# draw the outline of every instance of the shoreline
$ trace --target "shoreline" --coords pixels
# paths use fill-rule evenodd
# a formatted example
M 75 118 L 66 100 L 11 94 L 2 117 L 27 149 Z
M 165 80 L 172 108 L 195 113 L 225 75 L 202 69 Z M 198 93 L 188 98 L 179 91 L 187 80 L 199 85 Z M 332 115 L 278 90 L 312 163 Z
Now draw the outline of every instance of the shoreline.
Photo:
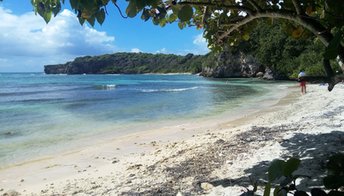
M 234 118 L 240 118 L 235 114 L 247 113 L 243 110 L 251 112 L 259 109 L 260 108 L 255 108 L 254 101 L 260 102 L 271 95 L 271 90 L 276 93 L 280 94 L 277 89 L 281 89 L 282 92 L 286 85 L 285 83 L 274 84 L 254 85 L 252 89 L 257 89 L 255 93 L 256 96 L 249 95 L 240 99 L 236 98 L 230 99 L 226 102 L 211 109 L 205 104 L 205 108 L 197 109 L 198 111 L 187 114 L 182 118 L 176 115 L 167 117 L 169 118 L 162 117 L 153 122 L 151 121 L 143 122 L 145 121 L 133 121 L 114 123 L 106 123 L 94 121 L 91 128 L 85 127 L 86 131 L 82 128 L 79 129 L 81 134 L 74 132 L 70 133 L 65 131 L 67 129 L 61 129 L 68 135 L 73 134 L 73 140 L 63 139 L 52 140 L 53 142 L 52 146 L 46 145 L 46 147 L 37 148 L 33 150 L 23 150 L 21 154 L 20 153 L 6 156 L 0 164 L 0 169 L 25 162 L 36 161 L 32 159 L 45 159 L 59 153 L 73 149 L 81 148 L 85 146 L 93 145 L 97 144 L 96 140 L 101 140 L 110 138 L 121 137 L 137 132 L 148 131 L 165 127 L 174 127 L 175 125 L 186 124 L 193 121 L 209 121 L 209 119 L 218 121 L 220 117 L 224 121 Z M 71 116 L 76 125 L 79 123 L 81 128 L 83 122 L 82 120 Z M 272 85 L 281 86 L 275 89 L 270 89 Z M 60 115 L 68 115 L 62 110 Z M 59 133 L 59 129 L 54 129 L 54 133 Z M 54 122 L 53 115 L 50 120 Z M 77 130 L 72 125 L 71 128 Z M 252 108 L 247 106 L 249 105 L 253 106 Z M 248 83 L 252 83 L 251 79 Z M 37 142 L 38 146 L 41 143 Z
M 253 109 L 246 108 L 245 112 L 239 115 L 238 111 L 228 116 L 228 112 L 213 116 L 193 119 L 200 122 L 190 122 L 192 119 L 187 119 L 181 123 L 173 122 L 178 124 L 172 124 L 162 127 L 156 127 L 151 131 L 147 126 L 146 131 L 132 133 L 118 137 L 106 134 L 97 138 L 96 142 L 87 139 L 82 142 L 89 144 L 88 145 L 70 150 L 64 151 L 48 156 L 44 156 L 36 159 L 13 165 L 0 169 L 0 180 L 1 184 L 7 184 L 0 188 L 7 190 L 10 189 L 21 190 L 22 193 L 29 192 L 38 192 L 43 189 L 43 185 L 49 181 L 45 176 L 51 176 L 50 172 L 57 173 L 61 173 L 53 178 L 67 179 L 77 176 L 85 170 L 77 170 L 77 174 L 69 168 L 71 164 L 78 167 L 83 167 L 87 168 L 89 166 L 97 168 L 107 167 L 109 163 L 93 163 L 97 156 L 106 161 L 108 158 L 103 157 L 113 157 L 111 163 L 117 160 L 125 159 L 126 156 L 135 154 L 139 155 L 152 153 L 159 146 L 173 144 L 186 140 L 192 140 L 195 136 L 207 134 L 212 130 L 222 130 L 229 124 L 234 125 L 230 122 L 240 121 L 242 118 L 246 122 L 248 117 L 260 112 L 268 107 L 273 107 L 280 99 L 267 101 L 263 106 Z M 94 154 L 93 158 L 89 157 L 85 161 L 84 154 Z M 36 171 L 37 173 L 33 176 L 26 171 Z M 41 188 L 29 188 L 37 185 Z M 105 152 L 111 149 L 115 152 Z M 85 162 L 90 163 L 85 165 L 80 162 Z M 51 168 L 57 169 L 55 170 L 47 171 Z M 67 166 L 61 163 L 70 163 Z M 285 94 L 280 94 L 280 96 L 285 96 Z M 23 184 L 29 184 L 26 186 Z
M 31 158 L 18 159 L 18 160 L 10 164 L 6 164 L 0 167 L 0 171 L 6 169 L 13 167 L 20 166 L 42 160 L 46 160 L 53 159 L 55 155 L 64 154 L 69 152 L 78 151 L 98 145 L 104 142 L 110 142 L 124 140 L 128 140 L 128 138 L 133 138 L 148 135 L 159 135 L 162 130 L 172 139 L 178 139 L 179 135 L 175 137 L 168 133 L 173 133 L 178 132 L 177 129 L 185 133 L 178 133 L 181 135 L 189 135 L 185 130 L 193 129 L 212 128 L 217 125 L 233 121 L 244 118 L 248 115 L 252 114 L 271 106 L 277 104 L 278 100 L 286 96 L 286 92 L 287 88 L 290 88 L 291 84 L 286 84 L 276 83 L 276 90 L 271 90 L 263 95 L 259 95 L 259 97 L 249 97 L 245 98 L 245 105 L 235 105 L 234 108 L 227 109 L 218 113 L 214 112 L 207 114 L 187 116 L 183 119 L 178 118 L 174 119 L 163 119 L 157 123 L 149 124 L 143 122 L 139 122 L 111 132 L 107 131 L 101 131 L 97 134 L 84 136 L 73 142 L 66 147 L 60 148 L 62 149 L 57 148 L 53 151 L 47 151 L 41 155 L 35 156 Z M 203 123 L 199 124 L 192 121 L 199 121 Z M 230 107 L 233 105 L 229 104 L 229 106 L 225 105 L 222 107 Z M 259 106 L 256 106 L 255 102 L 259 102 Z M 269 87 L 263 87 L 267 90 Z M 269 97 L 273 94 L 273 98 Z
M 239 195 L 248 183 L 247 170 L 253 166 L 280 157 L 284 157 L 285 151 L 283 144 L 288 140 L 292 140 L 295 134 L 326 134 L 341 128 L 334 128 L 327 121 L 331 119 L 319 119 L 323 110 L 327 116 L 331 115 L 332 120 L 337 127 L 342 127 L 344 119 L 341 115 L 344 111 L 342 107 L 337 111 L 341 98 L 344 93 L 344 86 L 338 85 L 330 95 L 325 88 L 315 85 L 308 85 L 309 92 L 305 95 L 301 96 L 297 87 L 288 88 L 288 95 L 278 100 L 278 102 L 257 112 L 245 114 L 240 118 L 229 121 L 212 121 L 213 124 L 206 122 L 197 122 L 158 129 L 144 134 L 133 134 L 120 141 L 105 140 L 97 145 L 76 151 L 57 155 L 51 159 L 31 163 L 16 167 L 0 170 L 0 195 L 10 190 L 14 190 L 25 195 L 31 194 L 36 195 L 69 194 L 84 195 L 82 194 L 129 195 L 137 194 L 148 195 L 157 194 L 176 195 L 179 190 L 182 194 Z M 231 186 L 226 186 L 220 183 L 230 182 Z M 203 182 L 208 182 L 208 187 L 201 186 Z M 333 110 L 338 112 L 332 114 Z

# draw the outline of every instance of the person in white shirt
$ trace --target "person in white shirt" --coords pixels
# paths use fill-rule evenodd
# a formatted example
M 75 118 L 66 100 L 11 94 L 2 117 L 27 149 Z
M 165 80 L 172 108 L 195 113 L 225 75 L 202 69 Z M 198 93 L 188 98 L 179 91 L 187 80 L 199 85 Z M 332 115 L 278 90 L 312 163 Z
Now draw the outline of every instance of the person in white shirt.
M 305 72 L 301 70 L 299 74 L 298 75 L 298 81 L 300 82 L 301 92 L 303 94 L 307 93 L 306 92 L 306 82 L 304 78 L 302 78 L 306 76 L 306 73 Z

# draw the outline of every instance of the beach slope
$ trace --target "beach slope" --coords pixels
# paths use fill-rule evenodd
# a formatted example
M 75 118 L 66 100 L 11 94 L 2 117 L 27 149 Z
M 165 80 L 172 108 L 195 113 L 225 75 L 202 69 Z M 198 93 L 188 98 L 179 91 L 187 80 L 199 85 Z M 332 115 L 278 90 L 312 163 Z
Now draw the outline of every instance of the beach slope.
M 253 113 L 243 114 L 238 118 L 227 121 L 210 119 L 204 122 L 192 122 L 169 127 L 165 127 L 145 133 L 139 133 L 115 139 L 105 139 L 97 144 L 85 148 L 64 153 L 27 163 L 6 168 L 0 170 L 0 194 L 47 195 L 175 195 L 241 195 L 250 185 L 250 178 L 255 177 L 262 185 L 267 178 L 266 171 L 270 161 L 277 158 L 285 159 L 292 156 L 302 158 L 302 163 L 300 172 L 315 179 L 320 179 L 325 170 L 322 166 L 327 157 L 336 152 L 343 151 L 344 135 L 343 129 L 344 119 L 344 108 L 342 98 L 344 94 L 344 85 L 338 84 L 332 92 L 328 92 L 326 86 L 312 85 L 307 86 L 308 93 L 302 96 L 296 87 L 288 89 L 289 93 L 275 104 Z M 301 186 L 319 185 L 319 180 L 302 180 Z

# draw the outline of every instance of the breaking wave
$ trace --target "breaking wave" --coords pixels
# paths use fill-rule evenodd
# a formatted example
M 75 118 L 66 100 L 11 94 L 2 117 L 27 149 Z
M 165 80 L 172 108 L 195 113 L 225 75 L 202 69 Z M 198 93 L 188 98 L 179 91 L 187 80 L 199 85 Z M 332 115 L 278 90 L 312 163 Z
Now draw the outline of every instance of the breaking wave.
M 198 89 L 200 87 L 192 87 L 188 88 L 183 88 L 167 89 L 145 89 L 141 90 L 141 92 L 148 93 L 163 92 L 180 92 L 185 91 Z

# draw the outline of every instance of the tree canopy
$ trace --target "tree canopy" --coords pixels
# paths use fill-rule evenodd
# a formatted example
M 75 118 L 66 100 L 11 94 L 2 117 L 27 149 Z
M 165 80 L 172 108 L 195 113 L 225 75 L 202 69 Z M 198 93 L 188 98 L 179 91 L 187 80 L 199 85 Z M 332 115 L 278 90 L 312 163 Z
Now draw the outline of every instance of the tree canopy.
M 210 48 L 215 51 L 221 50 L 228 45 L 234 46 L 238 44 L 243 40 L 249 40 L 253 29 L 259 24 L 258 19 L 270 20 L 272 22 L 278 21 L 285 25 L 285 30 L 292 36 L 296 38 L 300 37 L 307 32 L 311 32 L 310 36 L 316 36 L 326 47 L 323 63 L 324 68 L 328 77 L 326 82 L 329 82 L 329 90 L 332 90 L 333 86 L 344 79 L 343 75 L 336 75 L 330 65 L 330 59 L 344 61 L 344 46 L 343 42 L 344 28 L 344 5 L 341 0 L 127 0 L 128 3 L 126 8 L 119 8 L 116 0 L 69 0 L 71 7 L 75 12 L 81 25 L 86 21 L 94 27 L 95 22 L 102 24 L 106 18 L 107 12 L 107 6 L 115 6 L 123 17 L 135 17 L 138 15 L 145 21 L 151 20 L 156 25 L 164 26 L 169 23 L 177 22 L 180 28 L 191 26 L 204 29 L 204 36 L 207 40 Z M 43 17 L 46 22 L 49 22 L 52 16 L 56 16 L 61 11 L 61 5 L 66 0 L 31 0 L 33 6 L 36 13 Z M 126 13 L 121 13 L 123 9 Z M 344 70 L 343 64 L 341 69 Z

